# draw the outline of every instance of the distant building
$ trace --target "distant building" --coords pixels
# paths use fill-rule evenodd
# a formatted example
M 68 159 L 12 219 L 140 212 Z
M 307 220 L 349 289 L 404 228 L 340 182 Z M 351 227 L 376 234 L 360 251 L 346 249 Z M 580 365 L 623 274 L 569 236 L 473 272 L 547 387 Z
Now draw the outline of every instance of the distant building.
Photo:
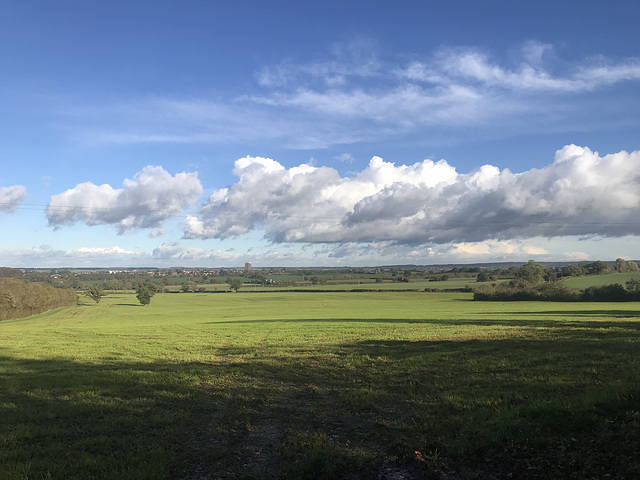
M 247 271 L 251 271 L 252 266 L 251 262 L 246 262 L 245 265 L 244 269 Z

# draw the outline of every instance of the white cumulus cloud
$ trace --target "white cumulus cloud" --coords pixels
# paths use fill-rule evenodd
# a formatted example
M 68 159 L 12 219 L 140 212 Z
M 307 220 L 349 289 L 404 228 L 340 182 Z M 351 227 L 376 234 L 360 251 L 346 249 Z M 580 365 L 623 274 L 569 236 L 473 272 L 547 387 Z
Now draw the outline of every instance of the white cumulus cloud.
M 52 196 L 46 212 L 50 226 L 61 226 L 82 222 L 88 225 L 115 225 L 121 233 L 130 229 L 147 228 L 159 228 L 166 219 L 182 214 L 184 208 L 194 203 L 203 191 L 197 173 L 179 173 L 173 176 L 159 166 L 147 166 L 135 175 L 133 179 L 125 179 L 122 188 L 114 188 L 109 184 L 97 185 L 90 182 L 83 183 L 60 194 Z
M 221 238 L 236 237 L 254 230 L 263 230 L 266 238 L 274 242 L 326 243 L 385 242 L 412 245 L 481 242 L 492 239 L 500 240 L 539 237 L 583 236 L 618 237 L 640 234 L 640 151 L 616 153 L 602 156 L 586 147 L 568 145 L 557 152 L 554 161 L 543 168 L 516 173 L 487 164 L 463 175 L 445 161 L 426 160 L 410 165 L 397 165 L 374 156 L 366 168 L 352 177 L 343 177 L 333 168 L 304 165 L 287 169 L 274 160 L 258 157 L 244 157 L 236 162 L 234 172 L 239 181 L 229 187 L 215 191 L 203 206 L 198 216 L 189 215 L 183 223 L 186 238 Z
M 26 195 L 26 188 L 21 185 L 15 185 L 13 186 L 0 188 L 0 212 L 11 213 L 15 211 L 23 200 Z

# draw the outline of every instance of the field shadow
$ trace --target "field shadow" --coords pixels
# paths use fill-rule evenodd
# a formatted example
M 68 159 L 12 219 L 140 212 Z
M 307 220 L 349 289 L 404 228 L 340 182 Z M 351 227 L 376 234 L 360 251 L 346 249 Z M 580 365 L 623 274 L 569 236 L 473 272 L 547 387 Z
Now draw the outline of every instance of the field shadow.
M 637 426 L 608 437 L 594 435 L 635 409 L 640 393 L 630 361 L 637 352 L 637 338 L 596 335 L 586 339 L 583 332 L 569 330 L 562 339 L 418 340 L 362 340 L 326 346 L 290 345 L 291 351 L 266 345 L 214 346 L 207 361 L 103 362 L 14 358 L 4 349 L 0 359 L 0 438 L 9 439 L 0 455 L 8 478 L 158 478 L 181 479 L 210 478 L 382 478 L 376 472 L 382 463 L 414 456 L 416 451 L 479 459 L 490 448 L 522 447 L 518 465 L 511 466 L 516 478 L 526 478 L 527 467 L 535 462 L 537 450 L 528 449 L 531 441 L 566 442 L 556 464 L 580 472 L 579 462 L 589 458 L 589 447 L 618 466 L 594 473 L 593 478 L 631 468 L 638 457 Z M 587 449 L 578 459 L 566 452 L 579 444 Z M 589 341 L 598 337 L 597 348 Z
M 152 363 L 90 363 L 56 359 L 19 359 L 4 355 L 0 357 L 0 416 L 0 438 L 11 439 L 0 456 L 3 471 L 2 478 L 164 478 L 173 454 L 166 436 L 173 429 L 183 428 L 181 409 L 189 409 L 189 402 L 175 401 L 189 395 L 191 389 L 166 372 L 180 372 L 183 367 L 160 362 Z M 182 404 L 180 410 L 175 411 L 177 405 Z

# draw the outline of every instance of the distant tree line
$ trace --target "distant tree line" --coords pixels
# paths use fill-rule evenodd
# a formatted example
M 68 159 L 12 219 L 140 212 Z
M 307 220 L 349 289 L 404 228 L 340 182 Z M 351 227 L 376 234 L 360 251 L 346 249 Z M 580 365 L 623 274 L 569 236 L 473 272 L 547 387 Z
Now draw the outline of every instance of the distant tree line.
M 491 282 L 500 279 L 513 279 L 536 283 L 540 281 L 551 281 L 562 278 L 569 277 L 579 277 L 587 275 L 599 275 L 608 274 L 616 272 L 620 273 L 640 271 L 640 267 L 635 262 L 617 258 L 614 264 L 605 262 L 599 260 L 594 262 L 584 262 L 577 264 L 551 267 L 543 265 L 531 260 L 522 266 L 511 266 L 507 268 L 499 268 L 495 269 L 485 268 L 481 268 L 476 277 L 476 282 Z
M 24 274 L 21 270 L 7 267 L 0 267 L 0 278 L 21 278 L 25 275 Z
M 617 283 L 599 286 L 592 286 L 585 289 L 572 289 L 560 282 L 553 282 L 536 285 L 520 286 L 515 286 L 508 283 L 495 285 L 485 285 L 474 288 L 474 300 L 479 301 L 547 301 L 570 302 L 613 302 L 640 301 L 640 285 L 629 285 L 636 280 L 631 280 L 626 283 L 626 288 Z
M 17 278 L 0 278 L 0 320 L 5 320 L 24 317 L 39 314 L 57 308 L 77 305 L 77 296 L 76 292 L 70 289 L 60 289 L 47 285 L 25 282 Z

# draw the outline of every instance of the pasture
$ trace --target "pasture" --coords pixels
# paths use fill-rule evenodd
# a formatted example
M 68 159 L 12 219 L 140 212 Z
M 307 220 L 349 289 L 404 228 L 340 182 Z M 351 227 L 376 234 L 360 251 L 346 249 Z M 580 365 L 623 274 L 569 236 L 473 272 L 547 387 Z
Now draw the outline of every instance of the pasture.
M 91 302 L 39 316 L 0 323 L 0 479 L 71 479 L 402 478 L 634 478 L 640 477 L 640 323 L 637 303 L 596 303 L 473 302 L 469 293 L 380 292 L 335 293 L 242 293 L 156 295 L 145 308 L 130 294 L 111 295 L 96 305 Z
M 624 286 L 626 281 L 633 279 L 640 279 L 640 272 L 624 272 L 622 273 L 615 273 L 600 275 L 591 275 L 582 277 L 572 278 L 565 280 L 566 285 L 572 288 L 581 289 L 585 289 L 592 286 L 602 286 L 617 283 Z

